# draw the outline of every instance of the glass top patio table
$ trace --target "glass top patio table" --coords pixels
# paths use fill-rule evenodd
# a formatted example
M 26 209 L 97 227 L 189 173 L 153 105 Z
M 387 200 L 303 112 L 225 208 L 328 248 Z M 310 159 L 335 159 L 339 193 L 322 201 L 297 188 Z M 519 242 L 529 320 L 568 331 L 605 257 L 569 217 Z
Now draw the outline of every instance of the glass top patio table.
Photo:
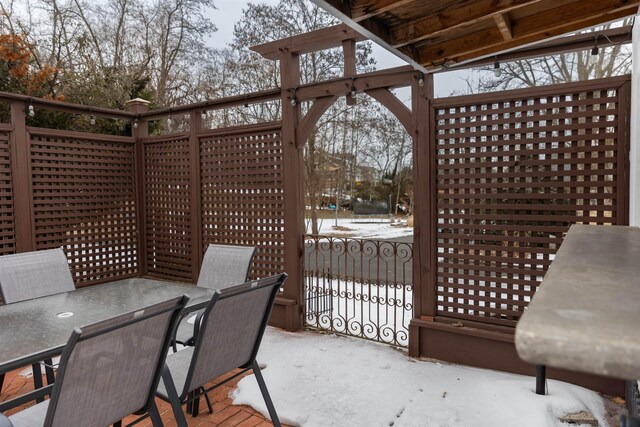
M 68 292 L 0 306 L 0 374 L 60 354 L 73 329 L 185 294 L 190 296 L 185 311 L 193 311 L 204 307 L 213 295 L 213 290 L 190 285 L 142 278 L 133 278 L 82 288 Z

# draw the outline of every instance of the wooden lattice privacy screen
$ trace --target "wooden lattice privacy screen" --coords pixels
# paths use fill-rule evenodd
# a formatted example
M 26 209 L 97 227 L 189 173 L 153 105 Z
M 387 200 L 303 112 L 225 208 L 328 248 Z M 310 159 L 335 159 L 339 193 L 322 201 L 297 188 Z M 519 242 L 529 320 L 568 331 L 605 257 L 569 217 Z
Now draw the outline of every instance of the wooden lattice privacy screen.
M 147 271 L 150 275 L 174 280 L 195 281 L 197 273 L 192 264 L 200 260 L 209 243 L 257 246 L 258 250 L 251 271 L 252 277 L 262 277 L 283 271 L 284 240 L 282 164 L 280 124 L 270 124 L 217 130 L 200 134 L 195 139 L 187 135 L 171 137 L 151 137 L 144 140 L 144 164 Z M 200 242 L 201 253 L 194 254 L 193 241 Z M 194 185 L 200 189 L 197 200 L 193 198 Z M 197 141 L 197 150 L 191 150 L 191 141 Z M 197 162 L 192 158 L 195 151 Z
M 192 217 L 191 188 L 192 170 L 190 160 L 189 135 L 170 138 L 152 138 L 144 142 L 144 175 L 145 189 L 144 193 L 146 218 L 146 257 L 147 271 L 152 275 L 164 278 L 188 282 L 193 280 L 192 257 L 192 240 L 191 225 Z
M 118 137 L 34 128 L 24 128 L 26 139 L 11 138 L 12 125 L 0 125 L 0 254 L 10 254 L 19 251 L 17 229 L 28 230 L 28 234 L 22 233 L 20 244 L 23 251 L 62 247 L 66 252 L 77 287 L 138 275 L 138 255 L 137 216 L 134 161 L 134 138 Z M 18 192 L 27 203 L 23 205 L 16 203 Z
M 627 179 L 629 81 L 627 77 L 558 86 L 435 100 L 433 104 L 436 130 L 433 146 L 436 158 L 437 206 L 437 316 L 513 327 L 530 300 L 561 243 L 570 224 L 625 224 L 627 220 Z
M 138 271 L 134 155 L 134 141 L 130 138 L 119 138 L 99 136 L 71 137 L 64 134 L 55 137 L 50 130 L 30 131 L 30 152 L 35 240 L 37 250 L 63 246 L 75 274 L 76 286 L 136 275 Z
M 280 132 L 281 124 L 268 126 L 224 130 L 200 138 L 201 203 L 202 223 L 201 227 L 203 252 L 210 243 L 256 246 L 258 250 L 254 259 L 251 273 L 252 277 L 264 277 L 284 271 L 284 201 L 282 173 L 282 145 Z
M 0 130 L 0 255 L 16 253 L 16 234 L 15 225 L 14 206 L 13 185 L 11 169 L 11 154 L 9 138 L 9 130 Z

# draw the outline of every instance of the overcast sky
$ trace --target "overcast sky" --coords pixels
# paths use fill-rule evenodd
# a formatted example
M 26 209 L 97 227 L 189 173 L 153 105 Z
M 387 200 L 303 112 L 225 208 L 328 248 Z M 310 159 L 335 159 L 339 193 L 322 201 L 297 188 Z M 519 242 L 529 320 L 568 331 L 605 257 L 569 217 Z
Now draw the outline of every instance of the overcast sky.
M 234 24 L 240 20 L 242 16 L 242 11 L 248 3 L 265 3 L 271 5 L 277 4 L 279 0 L 218 0 L 215 2 L 217 9 L 212 11 L 210 17 L 218 30 L 210 40 L 211 46 L 218 48 L 222 48 L 232 41 Z M 446 96 L 456 89 L 460 89 L 465 86 L 464 79 L 468 76 L 468 71 L 458 71 L 456 72 L 445 73 L 436 75 L 435 84 L 435 88 L 436 96 Z M 376 60 L 378 69 L 392 68 L 398 66 L 406 65 L 406 62 L 398 58 L 383 48 L 374 43 L 373 50 L 373 56 Z M 398 96 L 404 100 L 409 97 L 409 90 L 398 92 Z

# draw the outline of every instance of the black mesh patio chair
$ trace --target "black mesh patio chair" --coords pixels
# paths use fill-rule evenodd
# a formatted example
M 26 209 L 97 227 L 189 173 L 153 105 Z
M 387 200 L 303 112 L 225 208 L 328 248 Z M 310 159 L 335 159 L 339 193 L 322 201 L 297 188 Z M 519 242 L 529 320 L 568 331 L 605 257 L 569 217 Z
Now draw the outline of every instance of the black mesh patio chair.
M 238 246 L 210 244 L 205 253 L 197 283 L 197 286 L 213 289 L 223 289 L 230 286 L 241 284 L 247 281 L 250 271 L 252 261 L 256 251 L 255 247 Z M 185 345 L 192 345 L 194 334 L 195 325 L 202 315 L 203 311 L 188 316 L 192 321 L 186 318 L 180 322 L 176 333 L 175 342 Z
M 285 273 L 217 291 L 204 312 L 201 324 L 197 331 L 194 346 L 179 351 L 168 356 L 157 394 L 161 398 L 171 404 L 178 427 L 187 427 L 186 417 L 182 410 L 182 404 L 192 404 L 192 415 L 197 416 L 199 398 L 219 386 L 250 370 L 254 372 L 274 426 L 281 426 L 257 362 L 256 357 L 277 293 L 288 276 Z M 205 389 L 206 384 L 239 367 L 239 372 Z
M 0 256 L 0 293 L 5 304 L 10 304 L 16 302 L 74 290 L 75 287 L 66 256 L 62 248 L 53 249 Z M 37 389 L 43 387 L 40 363 L 32 364 L 34 387 Z M 45 359 L 44 362 L 48 385 L 54 382 L 54 374 L 51 359 Z M 4 374 L 0 374 L 0 392 L 4 381 Z
M 163 426 L 154 398 L 172 335 L 172 331 L 188 298 L 183 296 L 160 303 L 74 330 L 62 353 L 56 383 L 46 387 L 51 389 L 51 398 L 8 417 L 13 427 L 54 427 L 61 426 L 103 427 L 114 424 L 120 425 L 123 418 L 131 414 L 149 414 L 154 427 Z

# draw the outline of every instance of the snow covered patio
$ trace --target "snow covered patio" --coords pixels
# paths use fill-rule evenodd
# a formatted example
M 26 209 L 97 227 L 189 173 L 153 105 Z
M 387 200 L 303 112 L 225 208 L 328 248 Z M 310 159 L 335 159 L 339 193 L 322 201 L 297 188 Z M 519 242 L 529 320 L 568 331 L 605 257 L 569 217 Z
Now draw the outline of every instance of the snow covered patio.
M 306 332 L 291 333 L 268 327 L 258 358 L 265 367 L 263 374 L 281 419 L 284 423 L 309 427 L 318 426 L 523 426 L 569 426 L 558 419 L 566 414 L 584 411 L 594 414 L 599 426 L 616 425 L 618 415 L 625 410 L 597 393 L 571 384 L 548 380 L 548 396 L 535 395 L 535 379 L 531 377 L 429 361 L 411 359 L 404 353 L 388 346 L 354 338 Z M 245 377 L 238 384 L 238 389 L 231 394 L 234 405 L 249 405 L 263 413 L 267 412 L 254 378 Z
M 269 327 L 265 335 L 258 359 L 264 367 L 263 373 L 282 422 L 292 426 L 395 426 L 428 427 L 469 426 L 529 426 L 536 427 L 577 425 L 560 422 L 559 418 L 569 413 L 584 411 L 592 413 L 600 426 L 615 426 L 620 413 L 624 413 L 624 408 L 607 397 L 583 388 L 554 380 L 548 380 L 549 395 L 543 396 L 535 395 L 535 378 L 494 371 L 408 358 L 406 354 L 388 346 L 354 338 L 308 332 L 292 333 Z M 254 378 L 250 375 L 225 385 L 211 395 L 215 413 L 209 416 L 203 404 L 198 418 L 188 417 L 189 426 L 221 426 L 264 427 L 272 425 L 265 416 L 267 411 Z M 27 370 L 14 372 L 8 376 L 2 400 L 26 391 L 33 386 Z M 176 426 L 167 403 L 158 401 L 163 421 L 166 426 Z M 149 420 L 145 420 L 140 426 L 151 426 Z

